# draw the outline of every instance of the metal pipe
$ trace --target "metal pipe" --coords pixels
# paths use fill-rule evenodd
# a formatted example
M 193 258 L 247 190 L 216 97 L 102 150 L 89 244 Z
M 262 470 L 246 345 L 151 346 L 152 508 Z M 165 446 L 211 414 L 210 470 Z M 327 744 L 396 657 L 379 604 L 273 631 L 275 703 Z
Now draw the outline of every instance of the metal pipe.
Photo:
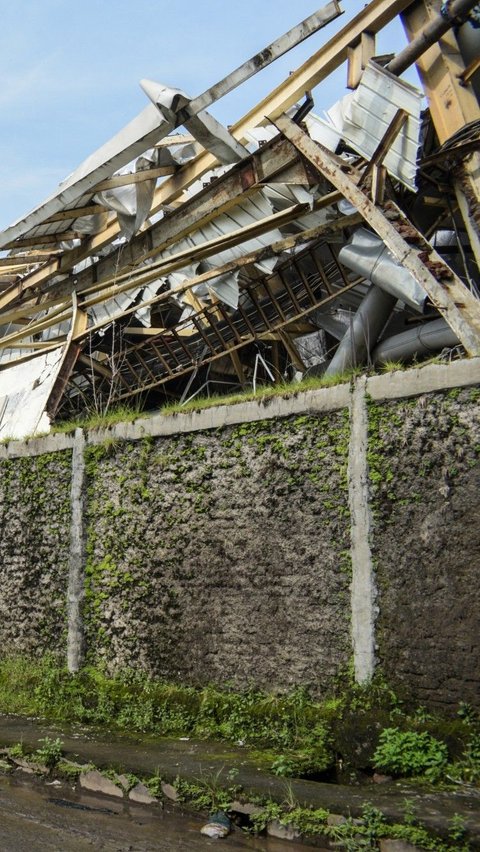
M 478 0 L 454 0 L 448 7 L 447 15 L 440 15 L 428 25 L 386 66 L 387 70 L 396 75 L 400 75 L 437 41 L 442 35 L 467 16 L 470 11 L 477 5 Z
M 339 251 L 339 259 L 341 263 L 358 274 L 368 279 L 374 284 L 409 305 L 415 310 L 423 313 L 427 299 L 427 294 L 418 283 L 410 272 L 397 262 L 380 237 L 365 228 L 360 227 L 353 234 L 350 241 Z
M 372 284 L 360 305 L 352 321 L 349 329 L 338 346 L 337 350 L 324 375 L 339 375 L 354 367 L 364 365 L 368 360 L 370 352 L 389 318 L 396 301 L 395 297 Z
M 372 353 L 372 360 L 374 364 L 383 364 L 390 361 L 395 362 L 407 361 L 417 355 L 427 355 L 445 348 L 452 348 L 460 343 L 458 338 L 443 318 L 441 318 L 422 325 L 411 328 L 406 331 L 386 339 L 379 343 Z

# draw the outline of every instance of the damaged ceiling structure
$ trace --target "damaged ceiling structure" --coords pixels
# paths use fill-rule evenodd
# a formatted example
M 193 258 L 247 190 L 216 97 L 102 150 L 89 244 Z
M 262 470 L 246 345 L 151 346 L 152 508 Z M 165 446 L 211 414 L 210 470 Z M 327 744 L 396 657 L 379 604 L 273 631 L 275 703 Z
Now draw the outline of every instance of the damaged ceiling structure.
M 108 409 L 113 404 L 130 401 L 144 408 L 159 407 L 165 400 L 185 400 L 198 392 L 224 392 L 313 373 L 342 374 L 354 367 L 417 360 L 443 351 L 450 357 L 480 355 L 480 4 L 465 0 L 374 0 L 341 27 L 342 3 L 331 1 L 198 97 L 147 79 L 141 85 L 150 104 L 118 134 L 83 162 L 44 203 L 0 233 L 0 437 L 21 437 L 49 426 L 49 422 Z M 242 118 L 227 129 L 207 109 L 306 38 L 316 45 L 308 60 Z M 345 63 L 347 94 L 320 115 L 315 114 L 322 82 Z M 377 34 L 399 15 L 410 43 L 396 55 L 377 55 Z M 423 91 L 399 76 L 415 63 Z M 320 30 L 339 17 L 339 30 L 325 43 Z

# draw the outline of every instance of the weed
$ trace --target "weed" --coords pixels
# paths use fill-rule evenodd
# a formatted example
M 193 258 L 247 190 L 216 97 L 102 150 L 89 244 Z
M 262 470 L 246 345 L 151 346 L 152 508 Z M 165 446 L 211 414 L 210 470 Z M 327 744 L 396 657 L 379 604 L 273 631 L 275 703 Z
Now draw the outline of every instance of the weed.
M 56 738 L 55 740 L 46 737 L 39 740 L 40 746 L 33 755 L 38 762 L 50 768 L 52 768 L 58 764 L 62 756 L 62 751 L 63 745 L 60 739 Z
M 373 758 L 375 766 L 385 771 L 396 775 L 411 776 L 424 774 L 433 780 L 437 779 L 447 763 L 448 754 L 446 745 L 426 732 L 419 733 L 414 731 L 401 731 L 397 728 L 387 728 L 380 734 L 379 743 Z
M 21 758 L 25 755 L 25 751 L 23 742 L 19 742 L 10 747 L 8 751 L 10 758 Z

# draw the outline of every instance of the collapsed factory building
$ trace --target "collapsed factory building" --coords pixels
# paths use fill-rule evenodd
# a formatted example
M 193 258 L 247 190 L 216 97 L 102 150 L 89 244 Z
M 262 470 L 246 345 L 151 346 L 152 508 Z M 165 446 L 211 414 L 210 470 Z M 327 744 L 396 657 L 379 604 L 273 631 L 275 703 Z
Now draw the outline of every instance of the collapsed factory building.
M 186 401 L 196 394 L 216 394 L 315 375 L 340 376 L 352 369 L 419 360 L 435 355 L 449 359 L 480 355 L 480 27 L 480 9 L 472 0 L 373 0 L 353 19 L 332 1 L 197 97 L 150 80 L 141 81 L 149 105 L 119 133 L 82 163 L 44 203 L 0 233 L 0 436 L 17 438 L 50 428 L 50 423 L 127 403 L 151 410 L 170 400 Z M 208 111 L 217 101 L 308 37 L 313 49 L 309 58 L 242 118 L 225 127 Z M 377 44 L 383 29 L 398 15 L 409 43 L 396 54 L 379 55 Z M 322 84 L 339 66 L 345 66 L 345 95 L 327 110 L 320 109 Z M 401 78 L 404 71 L 415 64 L 422 89 Z M 336 20 L 338 30 L 325 42 L 321 30 Z

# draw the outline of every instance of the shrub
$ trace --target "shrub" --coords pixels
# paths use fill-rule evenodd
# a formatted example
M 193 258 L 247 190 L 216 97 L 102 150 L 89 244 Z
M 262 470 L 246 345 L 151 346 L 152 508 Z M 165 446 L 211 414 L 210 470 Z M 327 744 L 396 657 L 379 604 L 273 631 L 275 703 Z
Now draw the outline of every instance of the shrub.
M 397 728 L 387 728 L 380 735 L 379 742 L 374 755 L 374 765 L 378 768 L 395 775 L 404 775 L 408 776 L 425 774 L 433 780 L 439 775 L 447 763 L 448 753 L 446 744 L 432 737 L 428 732 L 401 731 Z

